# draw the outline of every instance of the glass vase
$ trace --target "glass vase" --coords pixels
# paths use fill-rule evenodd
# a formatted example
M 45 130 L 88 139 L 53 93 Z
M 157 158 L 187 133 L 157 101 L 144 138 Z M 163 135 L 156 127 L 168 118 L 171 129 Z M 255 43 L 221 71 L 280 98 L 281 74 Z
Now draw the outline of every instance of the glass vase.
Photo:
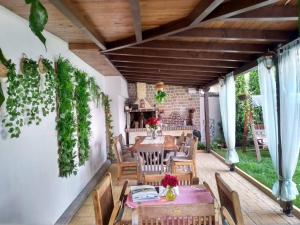
M 152 139 L 155 139 L 156 137 L 156 130 L 153 130 L 152 133 Z
M 170 201 L 174 201 L 176 199 L 176 195 L 173 187 L 168 187 L 168 189 L 166 193 L 166 200 Z

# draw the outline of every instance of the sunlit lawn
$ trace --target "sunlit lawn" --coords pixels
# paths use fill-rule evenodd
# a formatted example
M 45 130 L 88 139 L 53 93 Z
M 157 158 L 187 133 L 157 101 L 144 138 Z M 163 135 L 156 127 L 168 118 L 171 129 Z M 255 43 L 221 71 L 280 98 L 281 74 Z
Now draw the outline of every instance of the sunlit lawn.
M 255 151 L 252 149 L 251 151 L 243 152 L 238 148 L 237 147 L 238 154 L 240 158 L 240 162 L 237 164 L 237 168 L 238 167 L 259 181 L 271 189 L 276 179 L 276 175 L 272 165 L 271 159 L 268 151 L 267 150 L 261 151 L 261 155 L 262 159 L 259 163 L 256 159 Z M 298 191 L 299 189 L 300 191 L 300 165 L 298 162 L 298 164 L 293 181 L 297 184 Z M 225 150 L 216 149 L 215 151 L 219 154 L 224 157 L 226 152 Z M 296 200 L 294 202 L 295 205 L 300 208 L 300 196 L 298 196 Z

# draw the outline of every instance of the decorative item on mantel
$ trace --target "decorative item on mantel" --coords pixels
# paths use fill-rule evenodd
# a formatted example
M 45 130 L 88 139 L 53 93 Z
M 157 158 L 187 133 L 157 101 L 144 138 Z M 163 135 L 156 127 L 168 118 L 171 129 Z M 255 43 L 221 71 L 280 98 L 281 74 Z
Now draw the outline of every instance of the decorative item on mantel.
M 194 126 L 192 125 L 194 125 L 194 121 L 192 120 L 194 120 L 194 116 L 195 108 L 191 108 L 188 110 L 189 114 L 188 121 L 188 125 Z
M 151 117 L 153 118 L 150 118 L 146 121 L 146 125 L 147 133 L 150 133 L 153 140 L 154 139 L 155 139 L 157 135 L 157 132 L 160 128 L 160 120 L 157 118 Z

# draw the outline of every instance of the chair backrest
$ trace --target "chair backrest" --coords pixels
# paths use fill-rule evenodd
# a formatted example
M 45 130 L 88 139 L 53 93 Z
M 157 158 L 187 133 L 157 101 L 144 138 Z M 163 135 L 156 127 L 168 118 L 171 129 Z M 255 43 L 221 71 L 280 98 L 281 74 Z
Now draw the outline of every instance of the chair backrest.
M 115 137 L 114 140 L 113 146 L 112 147 L 116 157 L 117 162 L 119 163 L 123 162 L 122 151 L 121 145 L 119 141 L 119 137 Z
M 231 189 L 225 182 L 221 177 L 219 173 L 216 173 L 215 175 L 220 201 L 221 206 L 225 207 L 234 221 L 236 225 L 244 225 L 244 222 L 241 209 L 238 193 L 232 190 Z M 222 218 L 223 222 L 225 219 L 223 216 Z
M 223 206 L 221 208 L 221 215 L 226 221 L 228 225 L 236 225 L 236 224 L 233 219 L 230 215 L 227 209 Z
M 140 171 L 144 174 L 160 174 L 164 172 L 163 160 L 164 158 L 164 146 L 165 145 L 161 144 L 149 145 L 140 145 L 138 149 L 138 155 L 137 153 L 138 160 L 138 164 Z
M 110 173 L 107 173 L 97 189 L 93 191 L 93 197 L 94 209 L 95 213 L 96 225 L 107 225 L 109 222 L 112 213 L 114 208 L 114 204 L 112 188 L 111 175 Z
M 188 148 L 187 157 L 192 160 L 195 160 L 196 158 L 196 154 L 198 143 L 198 139 L 199 138 L 196 137 L 192 138 L 192 139 L 190 143 L 190 146 Z
M 161 184 L 162 179 L 164 178 L 165 174 L 146 174 L 144 177 L 144 183 L 145 185 L 160 186 Z M 187 186 L 194 185 L 193 181 L 193 177 L 191 171 L 190 173 L 172 174 L 170 175 L 176 176 L 178 180 L 179 184 L 179 186 Z
M 121 147 L 121 149 L 125 148 L 126 147 L 125 144 L 123 137 L 123 136 L 121 133 L 118 137 Z

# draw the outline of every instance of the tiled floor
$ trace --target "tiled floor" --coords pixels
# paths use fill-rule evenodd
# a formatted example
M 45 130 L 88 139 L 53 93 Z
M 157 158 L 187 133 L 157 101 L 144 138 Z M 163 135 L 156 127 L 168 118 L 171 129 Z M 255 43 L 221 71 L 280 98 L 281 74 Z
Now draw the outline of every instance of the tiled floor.
M 200 181 L 206 181 L 211 187 L 217 197 L 217 191 L 214 176 L 214 172 L 219 172 L 233 190 L 236 190 L 239 194 L 243 211 L 244 219 L 246 225 L 286 225 L 291 224 L 296 225 L 300 225 L 300 220 L 294 217 L 288 217 L 281 213 L 279 205 L 246 180 L 236 173 L 234 172 L 229 172 L 227 167 L 220 161 L 211 154 L 201 153 L 197 153 L 197 168 Z M 70 225 L 93 225 L 95 224 L 92 200 L 91 195 L 89 197 L 71 221 Z M 118 196 L 121 190 L 121 186 L 117 184 L 116 179 L 113 180 L 114 188 L 114 195 Z M 116 176 L 116 167 L 112 166 L 110 170 L 114 179 Z M 134 181 L 129 181 L 132 185 L 137 183 Z

